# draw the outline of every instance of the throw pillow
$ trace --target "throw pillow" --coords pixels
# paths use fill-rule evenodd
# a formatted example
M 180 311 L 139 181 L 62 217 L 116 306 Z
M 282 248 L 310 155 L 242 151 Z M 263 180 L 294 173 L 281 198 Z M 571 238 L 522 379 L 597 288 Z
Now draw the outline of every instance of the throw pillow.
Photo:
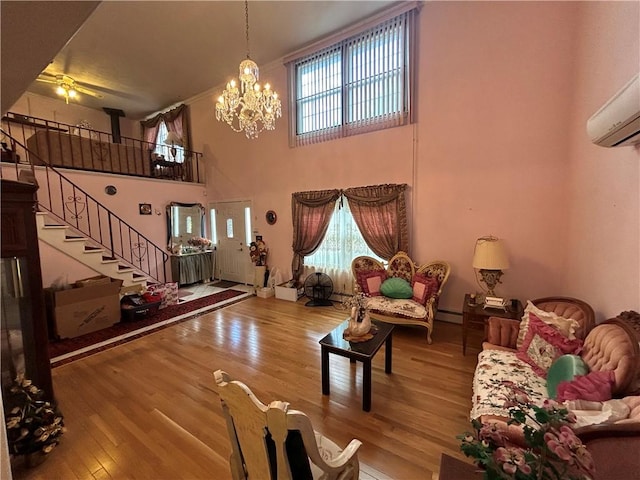
M 526 305 L 520 326 L 519 332 L 516 343 L 516 348 L 520 348 L 526 336 L 529 326 L 529 314 L 531 313 L 535 314 L 538 318 L 562 332 L 567 337 L 571 340 L 575 339 L 575 333 L 579 327 L 579 323 L 573 319 L 561 317 L 554 313 L 542 310 L 535 306 L 531 301 L 527 301 L 527 305 Z
M 582 346 L 582 341 L 578 339 L 570 340 L 557 330 L 544 322 L 532 313 L 529 313 L 529 320 L 530 325 L 523 343 L 521 347 L 516 354 L 519 359 L 529 364 L 537 375 L 545 378 L 548 370 L 555 359 L 564 354 L 578 354 Z
M 589 372 L 589 368 L 582 358 L 580 356 L 568 354 L 558 357 L 552 364 L 547 373 L 547 390 L 549 398 L 556 399 L 557 395 L 557 387 L 561 382 L 570 381 L 578 376 L 587 374 Z
M 370 296 L 377 296 L 381 295 L 380 290 L 383 280 L 384 282 L 387 278 L 386 272 L 382 270 L 372 270 L 374 271 L 357 272 L 357 281 L 363 293 Z
M 411 286 L 408 281 L 402 278 L 393 277 L 385 280 L 382 284 L 380 290 L 383 295 L 390 298 L 403 299 L 407 299 L 412 298 L 413 294 L 413 290 Z
M 612 399 L 612 389 L 615 382 L 615 373 L 611 370 L 605 371 L 592 371 L 585 375 L 577 377 L 571 381 L 567 381 L 561 382 L 558 386 L 558 401 L 563 402 L 567 400 L 585 400 L 603 402 Z
M 436 278 L 420 274 L 414 274 L 412 281 L 413 300 L 423 305 L 426 303 L 427 299 L 437 293 L 440 284 Z

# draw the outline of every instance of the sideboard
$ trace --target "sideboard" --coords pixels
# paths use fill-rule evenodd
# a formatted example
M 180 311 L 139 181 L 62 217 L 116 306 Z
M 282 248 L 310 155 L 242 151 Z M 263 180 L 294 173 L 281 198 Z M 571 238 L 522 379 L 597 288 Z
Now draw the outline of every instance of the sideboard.
M 213 277 L 214 251 L 202 251 L 204 252 L 189 253 L 171 256 L 171 261 L 172 277 L 174 282 L 178 282 L 179 286 L 191 284 L 198 282 L 208 281 Z

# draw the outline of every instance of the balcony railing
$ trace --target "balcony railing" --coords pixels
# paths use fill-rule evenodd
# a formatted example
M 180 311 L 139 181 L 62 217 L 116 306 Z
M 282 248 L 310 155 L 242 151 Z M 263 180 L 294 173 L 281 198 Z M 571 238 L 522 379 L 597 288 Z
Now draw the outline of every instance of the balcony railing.
M 171 145 L 155 144 L 120 135 L 120 143 L 114 143 L 113 134 L 34 117 L 8 112 L 2 119 L 2 129 L 15 140 L 11 144 L 3 140 L 2 161 L 17 161 L 24 164 L 40 165 L 47 164 L 55 167 L 94 171 L 132 176 L 167 179 L 177 181 L 204 183 L 204 172 L 201 167 L 202 153 L 184 149 L 181 156 L 175 157 L 171 154 Z

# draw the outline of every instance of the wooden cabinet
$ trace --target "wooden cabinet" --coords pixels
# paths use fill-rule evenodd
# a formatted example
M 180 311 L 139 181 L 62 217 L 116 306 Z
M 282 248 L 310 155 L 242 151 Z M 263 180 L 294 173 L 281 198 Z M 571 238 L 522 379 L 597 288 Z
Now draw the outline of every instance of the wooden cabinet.
M 2 340 L 2 387 L 11 382 L 17 373 L 24 373 L 35 385 L 44 390 L 46 399 L 53 400 L 53 391 L 48 350 L 48 336 L 41 273 L 38 239 L 35 219 L 37 186 L 30 184 L 1 179 L 1 270 Z

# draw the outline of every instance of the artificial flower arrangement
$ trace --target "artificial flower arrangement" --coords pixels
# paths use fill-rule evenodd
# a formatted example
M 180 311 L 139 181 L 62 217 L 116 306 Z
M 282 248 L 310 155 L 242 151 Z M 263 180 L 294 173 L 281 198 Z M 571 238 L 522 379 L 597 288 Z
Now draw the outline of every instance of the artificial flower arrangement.
M 575 434 L 571 426 L 576 420 L 575 415 L 554 400 L 546 400 L 542 406 L 532 404 L 526 393 L 511 382 L 506 382 L 512 391 L 510 397 L 505 399 L 505 408 L 509 409 L 510 418 L 507 424 L 522 426 L 526 445 L 522 447 L 509 442 L 504 433 L 495 423 L 482 423 L 476 419 L 472 420 L 473 432 L 458 436 L 462 443 L 460 448 L 465 455 L 474 459 L 477 465 L 484 470 L 484 478 L 488 480 L 506 479 L 513 480 L 585 480 L 593 477 L 595 467 L 590 453 Z
M 358 321 L 362 321 L 363 317 L 367 312 L 367 308 L 369 296 L 361 292 L 356 292 L 355 294 L 349 297 L 342 302 L 344 308 L 351 310 L 351 315 Z
M 191 245 L 195 247 L 208 247 L 212 245 L 212 242 L 208 239 L 203 237 L 195 236 L 186 241 L 190 245 Z
M 3 398 L 7 437 L 10 455 L 26 455 L 40 452 L 44 454 L 50 453 L 59 443 L 59 438 L 64 432 L 63 416 L 54 405 L 42 399 L 45 392 L 32 384 L 31 380 L 26 379 L 22 376 L 18 376 L 12 385 L 6 389 Z

